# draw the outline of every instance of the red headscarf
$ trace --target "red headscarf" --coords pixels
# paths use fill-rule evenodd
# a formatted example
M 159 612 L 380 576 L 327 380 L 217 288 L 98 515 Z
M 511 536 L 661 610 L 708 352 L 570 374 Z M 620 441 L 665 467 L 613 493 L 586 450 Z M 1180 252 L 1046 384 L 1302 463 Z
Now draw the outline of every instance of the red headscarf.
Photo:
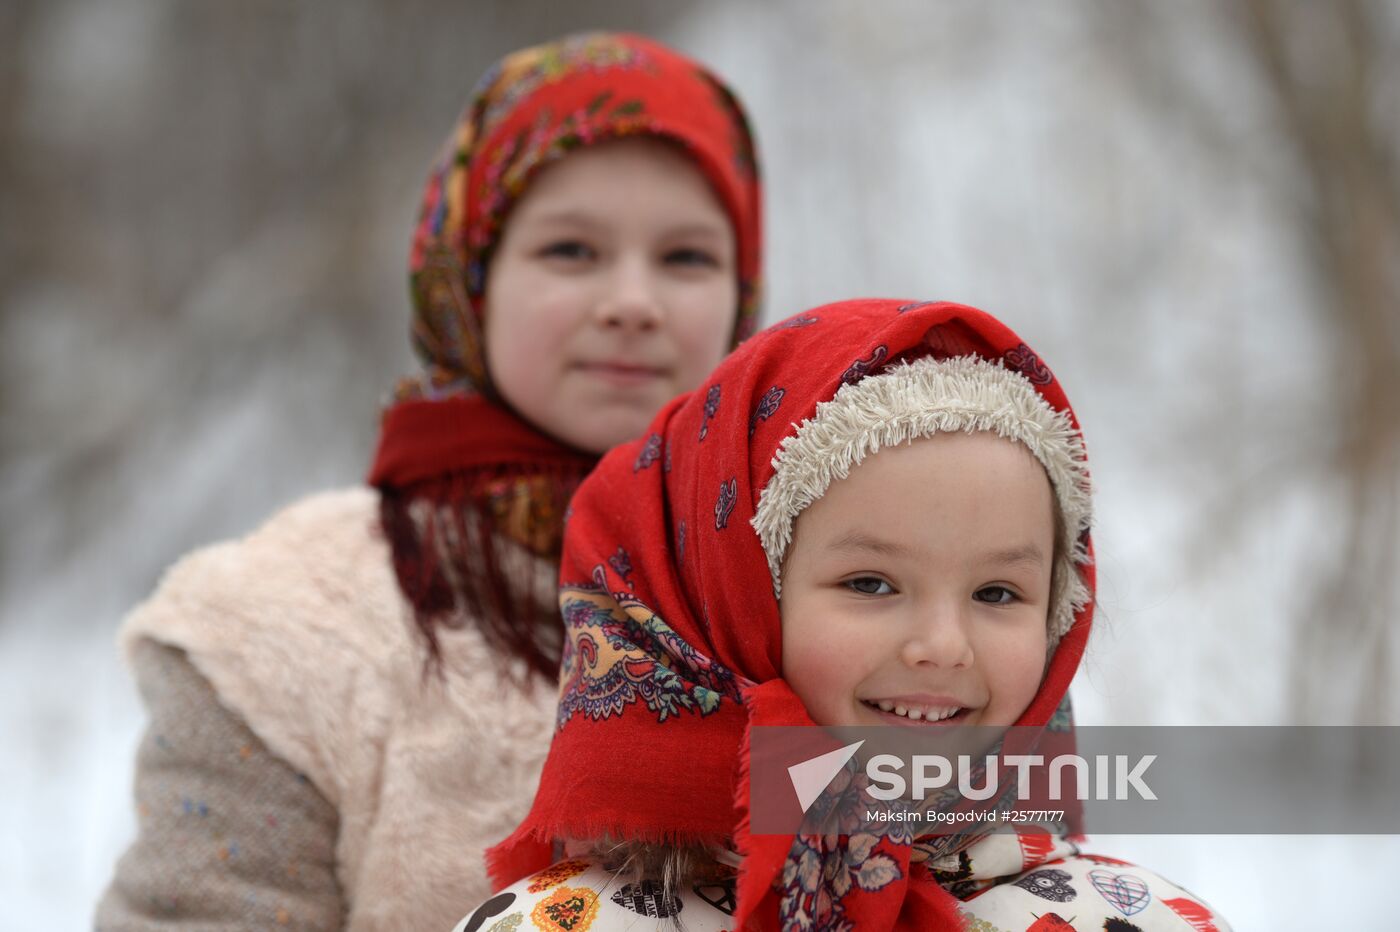
M 515 834 L 487 854 L 493 877 L 501 886 L 550 864 L 554 840 L 604 838 L 705 845 L 735 841 L 744 857 L 736 918 L 766 928 L 805 928 L 798 915 L 822 928 L 847 920 L 859 928 L 958 928 L 954 899 L 911 860 L 911 847 L 883 839 L 858 853 L 841 851 L 841 871 L 860 869 L 851 859 L 886 858 L 898 865 L 897 877 L 874 885 L 834 884 L 817 872 L 790 869 L 799 853 L 825 842 L 800 836 L 748 836 L 746 741 L 751 726 L 811 724 L 801 702 L 781 678 L 781 626 L 769 557 L 752 525 L 781 445 L 842 387 L 910 360 L 974 356 L 1023 376 L 1078 442 L 1078 428 L 1060 384 L 1014 332 L 981 311 L 954 304 L 864 300 L 819 307 L 769 328 L 728 357 L 700 389 L 669 404 L 654 421 L 648 436 L 610 452 L 575 497 L 567 530 L 560 599 L 567 635 L 557 728 L 532 812 Z M 1090 633 L 1093 577 L 1087 528 L 1075 528 L 1079 593 L 1037 693 L 1017 725 L 1046 726 L 1064 699 Z
M 379 446 L 368 480 L 382 492 L 382 521 L 392 543 L 399 584 L 436 654 L 435 626 L 476 616 L 488 637 L 548 675 L 556 670 L 557 652 L 540 634 L 554 631 L 521 620 L 551 616 L 554 607 L 529 605 L 530 580 L 512 578 L 505 565 L 522 565 L 496 548 L 500 535 L 540 557 L 558 557 L 565 503 L 597 457 L 565 446 L 525 423 L 501 402 L 491 383 L 483 350 L 483 299 L 486 269 L 511 207 L 540 169 L 576 149 L 623 136 L 656 136 L 674 141 L 694 160 L 725 208 L 736 236 L 740 302 L 733 332 L 735 344 L 750 333 L 756 316 L 761 235 L 760 193 L 754 144 L 742 108 L 724 84 L 703 67 L 659 43 L 631 34 L 589 33 L 513 53 L 485 74 L 428 181 L 410 256 L 414 346 L 427 367 L 423 376 L 399 383 L 396 403 L 385 412 Z

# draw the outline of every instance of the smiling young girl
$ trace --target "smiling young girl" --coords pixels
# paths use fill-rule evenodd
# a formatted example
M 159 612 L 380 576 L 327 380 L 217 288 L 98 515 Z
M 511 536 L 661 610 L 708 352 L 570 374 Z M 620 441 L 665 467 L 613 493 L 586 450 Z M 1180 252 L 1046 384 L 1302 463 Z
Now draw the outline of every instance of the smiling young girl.
M 697 383 L 753 325 L 759 256 L 760 206 L 753 142 L 736 99 L 708 70 L 640 36 L 589 34 L 515 53 L 487 73 L 429 180 L 411 254 L 414 341 L 426 371 L 402 383 L 385 415 L 369 487 L 327 493 L 299 502 L 244 539 L 204 549 L 180 562 L 124 626 L 123 638 L 151 716 L 135 775 L 141 834 L 121 863 L 96 920 L 100 930 L 195 928 L 418 929 L 444 927 L 487 888 L 481 853 L 525 815 L 549 741 L 561 644 L 554 597 L 564 508 L 575 487 L 605 449 L 639 434 L 664 401 Z
M 1225 930 L 1202 902 L 1145 869 L 1079 851 L 1057 824 L 1005 835 L 980 825 L 945 835 L 762 833 L 750 821 L 750 741 L 758 725 L 889 725 L 929 729 L 973 725 L 1063 729 L 1070 720 L 1067 692 L 1091 629 L 1093 588 L 1088 471 L 1079 429 L 1058 380 L 1017 335 L 980 311 L 956 305 L 867 300 L 818 308 L 772 327 L 732 354 L 694 393 L 665 407 L 645 436 L 607 456 L 575 498 L 566 540 L 560 601 L 568 636 L 555 737 L 530 817 L 490 855 L 494 877 L 507 887 L 461 923 L 459 929 L 567 928 L 806 929 Z

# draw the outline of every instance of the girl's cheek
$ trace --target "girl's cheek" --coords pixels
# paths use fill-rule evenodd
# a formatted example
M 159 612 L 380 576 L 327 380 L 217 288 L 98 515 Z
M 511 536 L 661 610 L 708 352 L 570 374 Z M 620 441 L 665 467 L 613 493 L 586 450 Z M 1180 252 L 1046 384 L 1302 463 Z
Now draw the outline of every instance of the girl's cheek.
M 571 301 L 565 296 L 553 294 L 547 283 L 542 283 L 533 300 L 521 303 L 522 310 L 517 331 L 522 341 L 535 347 L 548 347 L 578 327 L 587 315 L 587 305 L 577 300 Z
M 819 724 L 825 724 L 829 716 L 827 706 L 831 694 L 838 686 L 830 680 L 834 666 L 823 652 L 814 649 L 810 643 L 796 644 L 785 644 L 784 657 L 784 678 L 803 704 L 814 721 Z
M 825 632 L 813 631 L 799 644 L 790 646 L 787 652 L 790 664 L 799 678 L 808 683 L 820 682 L 840 667 L 840 650 L 834 648 L 833 640 Z
M 711 349 L 722 355 L 728 344 L 728 338 L 738 311 L 738 289 L 731 280 L 718 280 L 705 283 L 682 283 L 674 293 L 671 302 L 674 325 L 681 340 L 697 349 Z
M 684 362 L 678 373 L 677 391 L 689 391 L 698 387 L 724 358 L 729 348 L 733 324 L 732 315 L 722 324 L 708 322 L 704 328 L 678 335 L 673 339 L 679 351 L 677 355 Z
M 798 637 L 784 641 L 784 675 L 813 712 L 832 704 L 853 691 L 868 664 L 869 644 L 854 636 L 850 626 L 835 618 L 826 617 L 806 625 Z
M 1010 633 L 998 643 L 989 646 L 980 664 L 985 670 L 994 694 L 999 698 L 1005 724 L 1015 721 L 1036 696 L 1046 669 L 1046 652 L 1048 643 L 1042 621 L 1016 633 Z

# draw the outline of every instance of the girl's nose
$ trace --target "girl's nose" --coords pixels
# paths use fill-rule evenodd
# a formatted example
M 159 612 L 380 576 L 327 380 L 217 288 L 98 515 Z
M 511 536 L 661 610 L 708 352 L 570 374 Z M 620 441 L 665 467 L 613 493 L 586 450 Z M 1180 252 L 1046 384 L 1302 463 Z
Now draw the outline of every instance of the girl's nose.
M 644 332 L 656 329 L 662 321 L 663 313 L 655 277 L 645 260 L 629 257 L 617 263 L 598 301 L 595 316 L 596 321 L 605 328 Z
M 920 613 L 900 651 L 905 664 L 916 667 L 930 666 L 952 669 L 968 668 L 973 662 L 972 644 L 968 634 L 967 619 L 955 607 L 941 606 Z

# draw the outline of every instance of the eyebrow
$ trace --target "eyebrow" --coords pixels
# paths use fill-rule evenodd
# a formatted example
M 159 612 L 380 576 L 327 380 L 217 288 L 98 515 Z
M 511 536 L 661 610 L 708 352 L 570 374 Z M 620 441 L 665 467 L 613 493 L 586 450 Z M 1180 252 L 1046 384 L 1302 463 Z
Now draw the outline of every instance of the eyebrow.
M 599 220 L 587 211 L 572 209 L 564 209 L 545 212 L 529 217 L 530 221 L 537 224 L 548 224 L 586 226 L 599 226 Z
M 915 556 L 913 549 L 899 543 L 872 536 L 866 533 L 852 531 L 831 542 L 830 548 L 838 551 L 868 553 L 891 558 L 909 558 Z M 1023 565 L 1037 567 L 1044 565 L 1045 558 L 1041 548 L 1031 542 L 1023 545 L 989 553 L 983 558 L 984 562 L 1000 566 Z
M 585 210 L 573 209 L 564 209 L 541 213 L 530 218 L 531 223 L 543 225 L 565 225 L 588 228 L 598 228 L 605 224 L 604 220 Z M 699 236 L 722 239 L 725 231 L 720 224 L 708 222 L 694 222 L 664 229 L 662 236 L 673 238 L 681 238 Z
M 832 542 L 831 549 L 842 551 L 870 553 L 881 556 L 892 557 L 909 557 L 913 555 L 912 550 L 903 544 L 878 538 L 861 532 L 852 531 Z
M 1038 567 L 1044 564 L 1045 558 L 1041 549 L 1036 544 L 1026 544 L 1021 546 L 988 554 L 986 558 L 987 562 L 999 565 L 1025 565 Z

